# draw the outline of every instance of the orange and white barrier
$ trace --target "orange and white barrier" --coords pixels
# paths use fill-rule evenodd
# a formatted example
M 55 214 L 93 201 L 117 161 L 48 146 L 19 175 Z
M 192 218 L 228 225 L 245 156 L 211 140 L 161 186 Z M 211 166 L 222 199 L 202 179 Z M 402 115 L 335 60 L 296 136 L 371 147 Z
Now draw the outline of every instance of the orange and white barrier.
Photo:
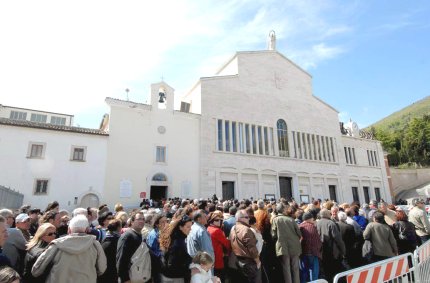
M 410 253 L 408 253 L 385 260 L 371 264 L 347 271 L 340 273 L 336 275 L 333 282 L 335 283 L 339 282 L 340 279 L 344 278 L 343 281 L 345 281 L 345 278 L 347 283 L 369 283 L 384 282 L 395 279 L 406 278 L 413 278 L 409 275 L 414 273 L 414 269 L 409 267 L 409 261 L 412 262 L 413 255 Z
M 417 277 L 417 282 L 430 282 L 430 240 L 429 240 L 415 250 L 414 255 L 414 268 L 416 269 Z

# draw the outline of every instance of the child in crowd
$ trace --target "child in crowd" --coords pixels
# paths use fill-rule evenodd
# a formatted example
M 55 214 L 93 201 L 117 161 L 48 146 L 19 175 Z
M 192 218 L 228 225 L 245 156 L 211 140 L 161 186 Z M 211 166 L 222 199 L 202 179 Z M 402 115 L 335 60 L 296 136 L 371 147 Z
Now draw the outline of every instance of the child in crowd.
M 191 283 L 221 283 L 220 278 L 212 276 L 212 272 L 211 270 L 213 266 L 214 261 L 210 255 L 206 252 L 198 252 L 193 259 L 190 265 L 191 273 Z

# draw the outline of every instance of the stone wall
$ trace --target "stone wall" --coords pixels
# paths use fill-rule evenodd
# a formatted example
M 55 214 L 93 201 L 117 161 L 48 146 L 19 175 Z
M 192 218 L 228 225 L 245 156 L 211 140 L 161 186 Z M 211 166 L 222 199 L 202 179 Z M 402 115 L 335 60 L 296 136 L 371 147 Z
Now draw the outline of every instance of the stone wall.
M 404 169 L 390 168 L 393 185 L 393 189 L 394 195 L 396 195 L 403 191 L 417 187 L 430 182 L 430 168 L 424 169 Z

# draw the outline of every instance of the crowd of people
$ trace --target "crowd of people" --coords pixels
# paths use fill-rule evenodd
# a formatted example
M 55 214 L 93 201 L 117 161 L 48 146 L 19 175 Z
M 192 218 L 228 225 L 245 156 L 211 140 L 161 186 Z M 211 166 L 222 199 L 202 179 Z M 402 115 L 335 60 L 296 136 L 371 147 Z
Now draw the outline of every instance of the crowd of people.
M 71 213 L 61 209 L 58 202 L 50 203 L 44 211 L 26 205 L 15 211 L 5 208 L 0 210 L 0 283 L 75 282 L 116 282 L 192 283 L 243 282 L 307 282 L 323 278 L 330 282 L 337 273 L 404 253 L 410 252 L 430 238 L 430 225 L 425 210 L 425 201 L 420 199 L 414 200 L 412 209 L 407 212 L 381 201 L 361 205 L 357 202 L 339 204 L 330 200 L 315 200 L 310 203 L 297 203 L 293 200 L 220 200 L 214 195 L 212 199 L 169 199 L 156 202 L 144 200 L 140 208 L 127 211 L 118 203 L 111 211 L 106 204 L 96 208 L 77 208 Z

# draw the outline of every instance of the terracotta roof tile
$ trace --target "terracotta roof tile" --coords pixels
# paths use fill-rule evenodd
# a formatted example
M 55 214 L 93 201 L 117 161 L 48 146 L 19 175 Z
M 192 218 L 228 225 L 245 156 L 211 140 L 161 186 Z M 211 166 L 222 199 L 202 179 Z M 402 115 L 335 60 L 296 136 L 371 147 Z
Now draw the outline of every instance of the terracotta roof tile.
M 54 125 L 54 124 L 34 122 L 25 120 L 16 120 L 5 118 L 0 118 L 0 125 L 14 126 L 21 127 L 35 128 L 49 130 L 69 132 L 85 134 L 99 135 L 108 136 L 108 132 L 103 131 L 98 129 L 94 129 L 77 127 L 70 126 Z

